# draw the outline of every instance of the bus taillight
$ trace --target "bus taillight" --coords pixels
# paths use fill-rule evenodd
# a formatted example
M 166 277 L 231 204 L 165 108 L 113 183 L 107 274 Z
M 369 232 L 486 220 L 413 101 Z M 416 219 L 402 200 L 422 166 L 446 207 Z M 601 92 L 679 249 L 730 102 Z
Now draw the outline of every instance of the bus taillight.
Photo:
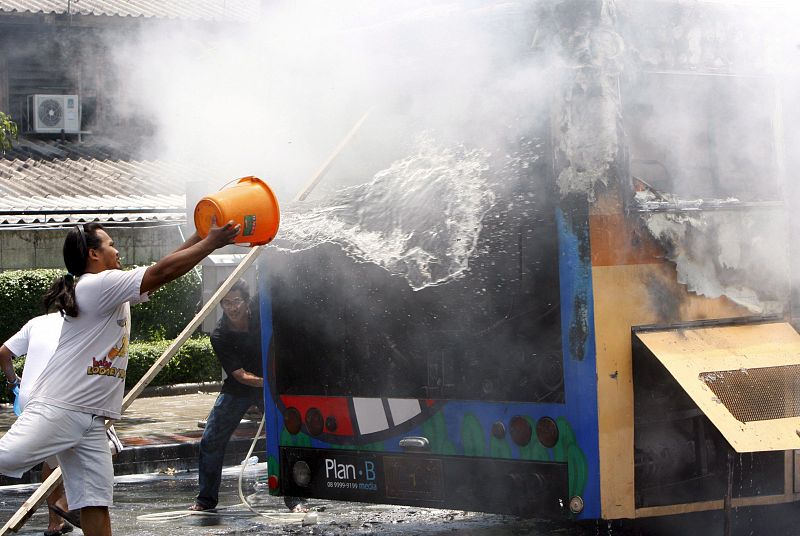
M 295 483 L 297 485 L 300 487 L 307 487 L 310 482 L 311 478 L 311 470 L 309 466 L 305 461 L 300 460 L 295 462 L 292 468 L 292 476 Z
M 551 417 L 541 417 L 536 424 L 536 435 L 540 443 L 547 448 L 553 448 L 559 440 L 559 431 L 556 423 Z

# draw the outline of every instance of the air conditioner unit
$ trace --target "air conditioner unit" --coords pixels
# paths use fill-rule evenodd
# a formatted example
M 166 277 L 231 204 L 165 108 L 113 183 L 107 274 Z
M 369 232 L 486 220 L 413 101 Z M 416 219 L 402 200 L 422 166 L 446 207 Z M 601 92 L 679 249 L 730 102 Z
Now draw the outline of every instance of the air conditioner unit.
M 60 95 L 37 94 L 28 96 L 27 107 L 29 129 L 36 133 L 61 133 L 76 134 L 80 133 L 80 126 L 81 115 L 79 99 L 78 95 Z

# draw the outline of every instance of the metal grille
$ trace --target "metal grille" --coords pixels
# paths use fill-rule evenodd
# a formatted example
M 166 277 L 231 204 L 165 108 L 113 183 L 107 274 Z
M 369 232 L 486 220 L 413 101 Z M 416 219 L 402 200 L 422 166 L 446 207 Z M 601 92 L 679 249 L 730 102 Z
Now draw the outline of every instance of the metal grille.
M 702 372 L 699 377 L 713 392 L 720 401 L 736 419 L 743 423 L 800 416 L 800 364 L 724 371 Z

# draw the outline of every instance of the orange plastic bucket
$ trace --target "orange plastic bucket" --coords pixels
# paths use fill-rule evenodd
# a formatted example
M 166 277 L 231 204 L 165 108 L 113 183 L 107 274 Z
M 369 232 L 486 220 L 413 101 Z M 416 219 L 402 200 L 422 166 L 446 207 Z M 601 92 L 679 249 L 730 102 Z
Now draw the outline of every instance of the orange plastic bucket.
M 195 207 L 194 216 L 195 226 L 199 235 L 206 238 L 215 218 L 217 226 L 232 220 L 241 226 L 241 232 L 235 239 L 235 243 L 248 243 L 252 246 L 265 244 L 271 241 L 277 233 L 280 219 L 279 207 L 275 196 L 268 184 L 256 177 L 251 176 L 242 178 L 234 185 L 202 198 Z

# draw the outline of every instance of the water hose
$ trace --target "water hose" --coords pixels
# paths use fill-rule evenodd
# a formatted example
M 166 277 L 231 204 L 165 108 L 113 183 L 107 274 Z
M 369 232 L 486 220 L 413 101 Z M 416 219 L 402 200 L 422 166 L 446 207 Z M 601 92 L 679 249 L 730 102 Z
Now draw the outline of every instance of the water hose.
M 256 515 L 275 521 L 287 522 L 286 519 L 293 520 L 298 520 L 308 525 L 306 518 L 311 514 L 291 512 L 271 514 L 266 514 L 258 511 L 249 503 L 244 495 L 242 485 L 243 476 L 247 466 L 247 462 L 251 457 L 264 426 L 266 415 L 266 410 L 262 415 L 259 426 L 248 451 L 243 461 L 238 480 L 238 493 L 243 505 Z M 316 523 L 316 513 L 313 513 L 315 518 L 313 522 Z
M 242 482 L 245 470 L 248 466 L 247 462 L 251 457 L 264 426 L 266 414 L 264 413 L 249 449 L 242 463 L 238 478 L 238 493 L 241 503 L 216 509 L 200 511 L 190 510 L 177 510 L 139 515 L 136 519 L 140 521 L 160 522 L 169 521 L 194 516 L 240 516 L 249 514 L 265 518 L 271 521 L 285 524 L 298 522 L 307 525 L 317 523 L 317 516 L 316 512 L 303 513 L 299 512 L 291 512 L 267 514 L 256 510 L 248 501 L 243 492 Z M 244 505 L 250 512 L 238 510 L 232 511 Z

